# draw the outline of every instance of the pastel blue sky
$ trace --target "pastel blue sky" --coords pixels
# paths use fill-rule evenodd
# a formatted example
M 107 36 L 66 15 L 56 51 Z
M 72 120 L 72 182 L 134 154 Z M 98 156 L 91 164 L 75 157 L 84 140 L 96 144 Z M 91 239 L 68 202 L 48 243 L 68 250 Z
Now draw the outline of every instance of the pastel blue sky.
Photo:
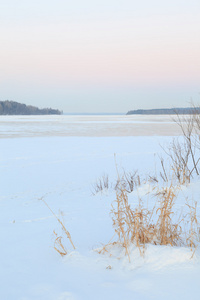
M 200 1 L 168 0 L 170 1 L 144 0 L 139 1 L 120 0 L 82 1 L 78 0 L 68 1 L 64 0 L 50 1 L 10 0 L 4 1 L 0 0 L 0 36 L 1 40 L 0 55 L 0 100 L 9 99 L 41 107 L 52 106 L 68 112 L 126 112 L 131 109 L 144 108 L 188 106 L 189 100 L 200 103 Z

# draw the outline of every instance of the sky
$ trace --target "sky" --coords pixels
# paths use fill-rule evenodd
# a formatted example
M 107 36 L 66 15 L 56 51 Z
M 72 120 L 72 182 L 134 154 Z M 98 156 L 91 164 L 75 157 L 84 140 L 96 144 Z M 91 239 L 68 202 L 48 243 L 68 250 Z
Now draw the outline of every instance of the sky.
M 166 1 L 156 0 L 81 0 L 0 0 L 0 100 L 11 100 L 40 107 L 50 107 L 60 109 L 67 113 L 98 113 L 102 112 L 113 113 L 125 113 L 130 110 L 139 109 L 178 107 L 189 107 L 192 100 L 195 104 L 200 104 L 200 0 L 170 0 Z

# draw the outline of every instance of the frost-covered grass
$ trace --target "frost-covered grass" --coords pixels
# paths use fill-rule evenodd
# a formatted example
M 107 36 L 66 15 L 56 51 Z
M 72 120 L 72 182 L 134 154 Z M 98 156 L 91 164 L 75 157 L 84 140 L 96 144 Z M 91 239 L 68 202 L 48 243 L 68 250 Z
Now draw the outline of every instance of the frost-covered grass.
M 111 182 L 115 182 L 117 177 L 114 154 L 116 154 L 118 169 L 128 171 L 139 170 L 140 174 L 151 174 L 158 170 L 157 154 L 161 155 L 163 151 L 159 144 L 166 145 L 171 141 L 171 137 L 151 136 L 141 137 L 39 137 L 0 139 L 0 158 L 1 180 L 0 213 L 1 242 L 0 257 L 1 262 L 0 277 L 1 286 L 0 291 L 0 299 L 16 300 L 35 299 L 61 300 L 78 299 L 182 299 L 199 299 L 200 253 L 198 247 L 192 259 L 190 247 L 176 247 L 147 244 L 145 253 L 142 257 L 137 247 L 133 244 L 129 247 L 130 261 L 124 254 L 125 248 L 113 244 L 104 255 L 99 255 L 98 250 L 108 243 L 114 232 L 110 213 L 111 205 L 116 198 L 116 192 L 112 187 L 94 195 L 91 187 L 99 177 L 108 174 Z M 188 185 L 182 185 L 175 203 L 176 210 L 184 215 L 183 203 L 187 197 L 189 201 L 197 201 L 197 216 L 200 212 L 199 202 L 200 186 L 199 177 L 195 176 Z M 62 226 L 45 204 L 40 200 L 42 196 L 51 209 L 63 223 L 70 234 L 76 249 L 74 250 L 67 237 L 61 240 L 69 253 L 62 258 L 54 248 L 54 229 L 58 236 L 63 235 Z M 155 200 L 149 192 L 151 185 L 145 183 L 127 195 L 132 206 L 139 196 L 148 203 L 149 207 L 154 206 Z

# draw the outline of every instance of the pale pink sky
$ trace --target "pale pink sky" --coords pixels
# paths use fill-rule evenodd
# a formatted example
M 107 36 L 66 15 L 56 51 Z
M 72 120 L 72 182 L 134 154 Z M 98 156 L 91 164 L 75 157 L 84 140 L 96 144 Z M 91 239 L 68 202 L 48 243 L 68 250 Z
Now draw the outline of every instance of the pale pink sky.
M 8 0 L 7 6 L 0 4 L 0 35 L 1 39 L 0 56 L 0 100 L 10 99 L 33 105 L 57 107 L 67 112 L 125 112 L 129 109 L 163 107 L 188 106 L 189 100 L 200 102 L 200 61 L 199 57 L 200 49 L 200 2 L 171 1 L 163 6 L 157 1 L 151 1 L 151 7 L 147 0 L 140 3 L 129 1 L 119 1 L 117 9 L 114 1 L 99 2 L 95 4 L 89 1 L 85 2 L 86 7 L 80 6 L 74 7 L 82 2 L 76 1 L 75 5 L 61 0 L 57 2 L 50 1 L 47 11 L 43 8 L 49 3 L 45 1 L 36 2 L 33 7 L 23 0 L 19 6 L 15 0 Z

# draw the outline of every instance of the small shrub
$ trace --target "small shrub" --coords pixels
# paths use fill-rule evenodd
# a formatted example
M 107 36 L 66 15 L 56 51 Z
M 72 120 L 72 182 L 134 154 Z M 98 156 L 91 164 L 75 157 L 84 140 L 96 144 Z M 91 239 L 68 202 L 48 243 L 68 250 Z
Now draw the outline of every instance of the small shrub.
M 199 129 L 200 129 L 199 124 L 200 117 L 199 116 L 199 108 L 195 107 L 193 107 L 193 112 L 190 116 L 184 117 L 177 114 L 175 121 L 181 129 L 184 140 L 183 145 L 185 149 L 184 150 L 184 151 L 186 155 L 186 160 L 187 168 L 190 160 L 193 166 L 190 171 L 191 174 L 195 171 L 196 174 L 199 175 L 198 164 L 200 159 L 199 154 L 200 153 L 196 153 L 199 149 L 197 141 L 199 141 L 200 132 Z M 179 152 L 179 157 L 184 157 L 179 151 L 179 149 L 175 149 Z
M 124 172 L 120 179 L 119 180 L 119 175 L 115 185 L 115 190 L 120 190 L 122 186 L 123 188 L 126 192 L 130 193 L 137 187 L 141 185 L 141 179 L 138 173 L 138 171 L 128 172 L 124 171 Z
M 102 191 L 109 189 L 110 185 L 109 180 L 109 178 L 107 174 L 104 174 L 103 176 L 96 180 L 96 181 L 92 186 L 92 194 L 94 195 L 100 192 L 104 192 Z

